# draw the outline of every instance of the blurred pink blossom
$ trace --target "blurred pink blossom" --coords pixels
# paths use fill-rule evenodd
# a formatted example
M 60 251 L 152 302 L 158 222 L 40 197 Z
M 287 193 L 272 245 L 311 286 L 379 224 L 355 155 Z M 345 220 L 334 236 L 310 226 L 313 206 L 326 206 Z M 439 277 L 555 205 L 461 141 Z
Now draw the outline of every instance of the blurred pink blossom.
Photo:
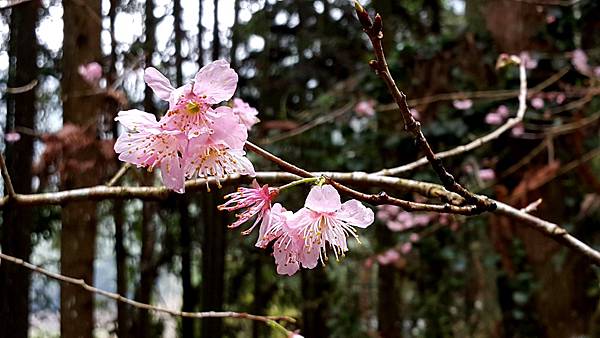
M 418 241 L 419 241 L 420 237 L 417 233 L 412 233 L 409 237 L 410 242 L 414 243 Z
M 402 254 L 408 254 L 412 249 L 412 243 L 408 242 L 403 244 L 402 245 L 400 250 Z
M 523 125 L 524 124 L 520 123 L 518 124 L 512 128 L 511 133 L 513 136 L 518 137 L 524 134 L 525 130 Z
M 546 18 L 546 22 L 547 24 L 551 24 L 555 22 L 556 22 L 556 16 L 552 15 L 547 15 Z
M 11 143 L 19 141 L 21 139 L 21 135 L 19 133 L 15 132 L 10 132 L 6 134 L 5 133 L 5 138 L 6 142 Z
M 454 108 L 458 109 L 459 110 L 466 110 L 471 108 L 473 104 L 473 101 L 469 99 L 465 99 L 463 100 L 454 100 L 453 103 Z
M 481 180 L 486 181 L 490 181 L 495 179 L 495 173 L 493 169 L 480 169 L 478 175 Z
M 532 58 L 529 52 L 522 52 L 520 56 L 521 56 L 521 63 L 522 61 L 526 69 L 534 69 L 538 66 L 538 62 L 537 59 Z
M 232 109 L 234 114 L 236 114 L 239 118 L 241 123 L 245 125 L 248 131 L 252 126 L 260 121 L 258 117 L 258 111 L 240 98 L 233 98 L 233 105 Z
M 354 109 L 358 116 L 367 117 L 371 117 L 375 115 L 375 101 L 373 100 L 363 100 L 359 102 L 355 105 Z
M 400 259 L 400 254 L 394 249 L 390 249 L 384 252 L 384 253 L 377 256 L 377 261 L 382 265 L 388 265 L 393 263 Z
M 102 75 L 102 67 L 99 63 L 95 62 L 91 62 L 84 65 L 80 65 L 78 68 L 78 72 L 83 79 L 90 85 L 96 85 L 99 80 L 101 79 Z
M 532 107 L 536 109 L 540 109 L 544 107 L 544 103 L 545 104 L 543 99 L 539 97 L 536 97 L 532 99 L 531 102 Z
M 576 70 L 583 74 L 589 74 L 591 70 L 589 65 L 588 62 L 588 58 L 586 54 L 583 50 L 579 49 L 577 49 L 572 52 L 572 57 L 571 61 Z
M 500 115 L 495 112 L 489 112 L 485 117 L 485 123 L 486 123 L 490 125 L 499 125 L 503 123 L 504 122 L 504 118 Z
M 411 108 L 410 111 L 411 114 L 415 119 L 420 120 L 420 112 L 415 108 Z
M 598 66 L 594 68 L 594 75 L 595 77 L 599 77 L 600 79 L 600 66 Z
M 555 102 L 558 104 L 562 104 L 566 99 L 566 95 L 563 93 L 559 93 L 555 98 Z

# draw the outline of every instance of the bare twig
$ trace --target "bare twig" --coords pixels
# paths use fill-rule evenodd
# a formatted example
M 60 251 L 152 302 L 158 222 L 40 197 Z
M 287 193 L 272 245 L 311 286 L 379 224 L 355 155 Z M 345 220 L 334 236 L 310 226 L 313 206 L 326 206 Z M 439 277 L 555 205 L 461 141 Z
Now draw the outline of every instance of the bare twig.
M 7 199 L 14 199 L 16 195 L 5 161 L 4 157 L 1 153 L 0 156 L 0 169 L 3 180 L 7 191 L 6 196 L 7 194 Z
M 168 314 L 172 316 L 201 319 L 202 318 L 235 318 L 259 321 L 276 328 L 287 334 L 292 333 L 276 321 L 283 321 L 295 323 L 295 319 L 287 316 L 263 316 L 244 313 L 227 311 L 223 312 L 208 311 L 206 312 L 187 312 L 170 309 L 140 302 L 127 298 L 119 294 L 99 289 L 86 283 L 83 279 L 79 279 L 63 275 L 49 271 L 18 258 L 0 252 L 0 259 L 13 263 L 61 282 L 78 286 L 87 291 L 96 294 L 112 299 L 116 301 L 125 303 L 139 309 Z
M 326 123 L 335 119 L 341 116 L 350 110 L 354 106 L 354 102 L 350 101 L 349 103 L 340 108 L 335 110 L 329 114 L 320 116 L 294 129 L 287 132 L 283 133 L 267 138 L 260 143 L 264 145 L 266 144 L 270 144 L 286 139 L 299 135 L 322 124 Z
M 0 0 L 0 9 L 4 9 L 12 7 L 32 0 Z
M 542 198 L 540 198 L 535 201 L 531 203 L 527 206 L 524 208 L 523 208 L 519 210 L 526 213 L 530 213 L 537 210 L 538 206 L 543 202 Z
M 383 36 L 383 25 L 381 16 L 377 13 L 372 22 L 369 15 L 363 7 L 357 2 L 355 2 L 356 12 L 365 32 L 368 36 L 374 49 L 376 60 L 371 60 L 369 64 L 375 72 L 386 84 L 390 93 L 394 99 L 400 110 L 401 115 L 404 121 L 404 127 L 415 139 L 439 178 L 447 189 L 456 193 L 464 197 L 470 203 L 474 203 L 476 210 L 487 211 L 492 210 L 496 207 L 489 199 L 474 194 L 466 189 L 456 181 L 452 175 L 446 170 L 440 158 L 436 156 L 423 133 L 419 122 L 414 119 L 408 107 L 406 99 L 406 95 L 399 90 L 389 70 L 382 44 Z
M 496 201 L 497 209 L 495 213 L 506 216 L 514 220 L 522 221 L 529 226 L 538 231 L 554 239 L 558 242 L 568 247 L 590 259 L 595 264 L 600 266 L 600 253 L 571 235 L 564 229 L 553 223 L 545 221 L 539 218 L 500 202 Z
M 131 168 L 132 165 L 129 163 L 125 163 L 115 174 L 106 184 L 106 186 L 110 187 L 115 185 L 119 180 L 121 177 L 125 175 L 127 171 Z
M 19 94 L 24 93 L 33 89 L 38 83 L 38 81 L 39 80 L 35 79 L 23 86 L 17 87 L 10 87 L 6 88 L 6 93 L 11 94 Z
M 459 214 L 464 215 L 475 215 L 486 211 L 475 205 L 458 206 L 448 203 L 442 205 L 436 204 L 419 203 L 400 199 L 392 197 L 383 192 L 376 194 L 366 194 L 348 187 L 336 181 L 330 177 L 326 177 L 328 183 L 341 192 L 358 200 L 374 205 L 381 205 L 385 204 L 398 206 L 407 211 L 428 211 Z M 246 149 L 253 152 L 267 160 L 277 165 L 283 170 L 301 177 L 314 177 L 313 174 L 278 157 L 255 145 L 247 141 L 245 145 Z M 483 196 L 476 197 L 482 199 L 488 199 Z
M 527 93 L 527 79 L 525 66 L 522 62 L 519 66 L 520 80 L 520 84 L 519 105 L 516 117 L 509 119 L 502 125 L 490 133 L 474 140 L 468 143 L 446 151 L 434 154 L 440 159 L 458 155 L 477 148 L 497 138 L 505 132 L 522 122 L 527 107 L 526 103 Z M 395 168 L 381 170 L 372 174 L 381 175 L 395 175 L 412 170 L 428 163 L 428 157 L 423 157 L 418 160 Z

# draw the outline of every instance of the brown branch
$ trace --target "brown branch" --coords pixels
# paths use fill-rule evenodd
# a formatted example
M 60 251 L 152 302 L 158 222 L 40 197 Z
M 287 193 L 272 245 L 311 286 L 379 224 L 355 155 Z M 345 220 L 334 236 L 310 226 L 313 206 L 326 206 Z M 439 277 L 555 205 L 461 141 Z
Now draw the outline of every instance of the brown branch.
M 278 329 L 282 330 L 288 334 L 292 333 L 276 321 L 283 321 L 295 323 L 295 319 L 288 316 L 263 316 L 244 313 L 227 311 L 223 312 L 208 311 L 206 312 L 185 312 L 152 305 L 136 301 L 125 297 L 119 294 L 99 289 L 86 283 L 83 279 L 79 279 L 63 275 L 49 271 L 18 258 L 0 252 L 0 259 L 13 263 L 61 282 L 78 286 L 87 291 L 96 294 L 112 299 L 116 301 L 125 303 L 139 309 L 168 314 L 172 316 L 201 319 L 202 318 L 235 318 L 251 320 L 263 322 Z
M 125 163 L 115 174 L 106 184 L 106 186 L 110 187 L 115 185 L 120 179 L 123 175 L 124 176 L 131 167 L 132 165 L 129 163 Z
M 102 185 L 98 186 L 47 193 L 27 194 L 15 194 L 11 203 L 30 206 L 43 205 L 54 205 L 83 200 L 124 199 L 163 200 L 174 194 L 165 187 L 117 187 Z M 407 192 L 415 192 L 425 197 L 434 198 L 456 205 L 464 205 L 464 199 L 460 196 L 450 192 L 436 184 L 392 177 L 370 175 L 362 172 L 343 173 L 339 172 L 312 172 L 311 176 L 326 176 L 341 182 L 355 186 L 363 186 L 384 188 Z M 273 184 L 280 183 L 285 183 L 297 180 L 302 176 L 281 172 L 257 172 L 256 179 L 263 183 Z M 186 190 L 189 192 L 205 190 L 207 184 L 217 187 L 216 178 L 190 180 L 186 182 Z M 247 176 L 231 175 L 220 179 L 221 185 L 229 185 L 241 182 L 250 182 L 252 178 Z M 0 199 L 0 209 L 7 206 L 8 195 Z
M 325 176 L 328 182 L 339 191 L 358 200 L 374 205 L 394 205 L 399 207 L 406 211 L 428 211 L 466 215 L 475 215 L 486 211 L 475 205 L 469 205 L 465 206 L 446 203 L 442 205 L 413 202 L 392 197 L 383 192 L 376 194 L 366 194 L 348 187 L 336 181 L 330 177 Z M 278 157 L 255 145 L 247 141 L 245 145 L 246 149 L 253 152 L 267 160 L 277 165 L 283 170 L 301 177 L 315 177 L 313 174 Z M 477 198 L 486 199 L 488 197 L 481 196 Z
M 4 157 L 1 153 L 0 156 L 0 169 L 2 177 L 3 178 L 6 189 L 7 200 L 14 199 L 16 195 L 5 161 Z
M 461 154 L 477 148 L 497 138 L 505 132 L 518 124 L 523 120 L 527 106 L 526 104 L 527 92 L 527 79 L 525 66 L 521 63 L 519 67 L 520 78 L 519 103 L 518 109 L 516 117 L 509 119 L 502 125 L 490 133 L 485 135 L 470 142 L 452 149 L 435 154 L 438 159 L 441 159 Z M 405 172 L 409 171 L 426 164 L 430 161 L 428 157 L 423 157 L 418 160 L 395 168 L 384 169 L 372 174 L 381 175 L 389 175 L 393 176 Z
M 355 2 L 356 12 L 365 32 L 368 36 L 374 49 L 376 60 L 371 60 L 369 64 L 375 72 L 386 84 L 390 93 L 394 99 L 400 110 L 401 116 L 403 117 L 405 130 L 412 134 L 416 141 L 439 178 L 447 189 L 456 193 L 464 197 L 470 203 L 474 203 L 476 210 L 487 211 L 494 210 L 495 206 L 489 199 L 472 193 L 459 184 L 449 172 L 445 168 L 440 158 L 436 156 L 423 133 L 419 122 L 415 120 L 410 111 L 406 99 L 406 95 L 399 90 L 389 70 L 382 44 L 383 36 L 383 25 L 381 16 L 376 14 L 373 21 L 363 7 L 357 2 Z

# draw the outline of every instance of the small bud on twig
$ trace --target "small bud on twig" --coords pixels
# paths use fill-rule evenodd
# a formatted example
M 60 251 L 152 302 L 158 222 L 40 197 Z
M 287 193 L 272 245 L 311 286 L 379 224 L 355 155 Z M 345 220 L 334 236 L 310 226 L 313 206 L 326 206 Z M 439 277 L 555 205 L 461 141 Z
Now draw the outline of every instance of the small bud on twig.
M 380 69 L 378 61 L 374 60 L 370 60 L 369 63 L 369 65 L 373 71 L 377 74 L 379 73 Z
M 378 12 L 375 16 L 373 26 L 373 32 L 376 33 L 378 38 L 381 39 L 383 38 L 383 29 L 382 18 Z
M 357 1 L 354 2 L 356 12 L 359 20 L 364 29 L 371 29 L 373 25 L 373 24 L 370 17 L 368 13 L 361 4 Z

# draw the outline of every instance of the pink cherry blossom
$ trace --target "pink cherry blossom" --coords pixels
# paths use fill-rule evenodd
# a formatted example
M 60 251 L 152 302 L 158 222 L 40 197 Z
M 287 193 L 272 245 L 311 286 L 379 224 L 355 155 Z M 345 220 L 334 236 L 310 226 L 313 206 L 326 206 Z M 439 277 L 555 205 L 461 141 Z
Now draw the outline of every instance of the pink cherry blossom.
M 414 118 L 418 120 L 420 120 L 421 116 L 420 118 L 420 112 L 415 108 L 411 108 L 409 111 L 413 117 Z
M 102 75 L 102 67 L 99 63 L 95 62 L 91 62 L 84 65 L 80 65 L 78 68 L 78 72 L 83 79 L 90 85 L 97 85 L 97 82 L 101 79 Z
M 289 222 L 291 227 L 298 230 L 304 245 L 303 250 L 305 254 L 315 259 L 314 265 L 320 256 L 322 262 L 327 259 L 326 243 L 332 248 L 337 259 L 348 251 L 347 242 L 347 236 L 359 237 L 353 227 L 365 228 L 374 222 L 374 213 L 357 200 L 350 200 L 342 204 L 339 193 L 330 185 L 323 185 L 322 187 L 316 186 L 312 188 L 305 202 L 304 208 L 294 213 Z
M 287 210 L 277 202 L 273 207 L 266 210 L 261 226 L 260 226 L 258 239 L 255 246 L 263 249 L 267 247 L 270 242 L 284 235 L 284 230 L 290 231 L 286 227 L 287 221 L 293 213 Z
M 555 102 L 560 105 L 561 104 L 566 100 L 566 95 L 563 93 L 558 93 L 560 94 L 556 95 Z
M 218 114 L 214 121 L 214 127 L 211 133 L 203 133 L 200 129 L 196 130 L 192 129 L 189 133 L 190 138 L 186 153 L 185 163 L 184 164 L 186 177 L 191 178 L 196 176 L 201 177 L 215 176 L 219 179 L 231 174 L 237 174 L 255 176 L 255 172 L 252 164 L 245 156 L 245 152 L 243 146 L 247 137 L 247 131 L 245 127 L 231 111 L 230 107 L 220 107 L 215 110 Z
M 595 67 L 593 72 L 595 77 L 596 77 L 600 78 L 600 66 L 596 66 L 598 67 Z
M 152 170 L 158 166 L 161 170 L 162 179 L 166 187 L 180 193 L 184 193 L 184 176 L 181 158 L 181 154 L 185 152 L 187 138 L 179 131 L 167 131 L 160 129 L 159 124 L 154 115 L 134 109 L 135 110 L 121 111 L 115 120 L 120 122 L 129 130 L 118 138 L 114 146 L 115 151 L 120 154 L 119 160 Z
M 233 98 L 233 113 L 239 117 L 240 122 L 246 126 L 247 130 L 250 130 L 252 126 L 260 121 L 257 116 L 258 112 L 257 110 L 241 99 L 237 98 Z
M 545 104 L 543 99 L 539 97 L 536 97 L 532 99 L 531 102 L 532 107 L 536 109 L 541 109 L 544 107 L 544 103 Z
M 277 188 L 270 188 L 266 185 L 260 187 L 258 183 L 254 180 L 251 188 L 242 187 L 238 188 L 236 192 L 226 195 L 224 199 L 230 199 L 223 204 L 218 206 L 218 210 L 232 211 L 241 209 L 245 209 L 243 212 L 236 214 L 237 220 L 228 227 L 234 228 L 246 222 L 256 215 L 257 215 L 255 222 L 253 224 L 248 230 L 244 231 L 244 235 L 251 232 L 259 222 L 268 223 L 269 218 L 265 216 L 271 208 L 271 201 L 279 192 Z
M 473 101 L 469 99 L 465 99 L 463 100 L 454 100 L 453 103 L 454 108 L 458 109 L 459 110 L 467 110 L 471 108 L 473 104 Z
M 292 223 L 293 214 L 285 211 L 281 208 L 277 208 L 274 204 L 273 209 L 275 217 L 271 226 L 262 237 L 262 242 L 260 237 L 258 245 L 267 245 L 263 241 L 269 241 L 276 238 L 273 248 L 273 254 L 277 268 L 277 274 L 293 276 L 301 267 L 311 269 L 317 266 L 320 253 L 320 250 L 306 250 L 304 240 L 300 232 L 301 228 L 297 227 L 296 224 Z
M 4 137 L 6 142 L 11 143 L 13 143 L 18 141 L 21 139 L 21 135 L 17 132 L 8 132 L 10 133 L 6 133 Z
M 115 151 L 120 154 L 119 160 L 135 164 L 139 167 L 145 167 L 151 170 L 158 166 L 161 170 L 162 177 L 165 186 L 178 192 L 184 192 L 184 178 L 181 163 L 180 154 L 184 151 L 186 139 L 184 135 L 177 131 L 164 131 L 160 129 L 154 115 L 136 110 L 122 111 L 115 120 L 120 121 L 129 131 L 120 136 L 114 146 Z
M 410 242 L 414 243 L 419 241 L 420 237 L 419 234 L 415 233 L 412 233 L 409 237 Z
M 144 78 L 146 82 L 153 90 L 158 97 L 169 102 L 169 118 L 164 121 L 167 128 L 176 128 L 184 130 L 194 127 L 205 132 L 211 132 L 215 114 L 210 106 L 231 99 L 236 89 L 238 78 L 237 73 L 230 67 L 228 62 L 223 60 L 217 60 L 205 66 L 197 73 L 193 82 L 178 88 L 174 88 L 166 77 L 154 68 L 150 67 L 145 70 Z
M 359 101 L 355 106 L 354 109 L 358 116 L 366 117 L 370 117 L 374 116 L 376 112 L 374 106 L 375 108 L 375 101 L 373 100 L 361 100 L 363 101 Z

